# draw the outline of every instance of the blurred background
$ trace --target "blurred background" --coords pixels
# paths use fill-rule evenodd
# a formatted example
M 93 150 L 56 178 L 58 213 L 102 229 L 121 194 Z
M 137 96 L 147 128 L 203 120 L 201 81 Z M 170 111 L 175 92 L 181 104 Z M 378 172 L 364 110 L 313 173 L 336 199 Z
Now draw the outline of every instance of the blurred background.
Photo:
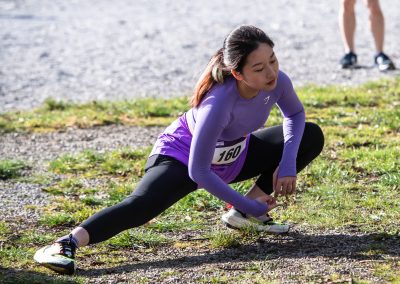
M 383 74 L 373 67 L 374 43 L 369 29 L 367 9 L 361 0 L 356 3 L 357 17 L 356 49 L 361 70 L 340 70 L 338 63 L 344 52 L 338 25 L 339 0 L 278 0 L 260 1 L 210 0 L 196 1 L 176 0 L 172 1 L 162 0 L 147 1 L 143 0 L 0 0 L 0 112 L 37 107 L 48 97 L 79 102 L 94 100 L 117 100 L 141 97 L 164 97 L 189 95 L 198 77 L 215 51 L 222 46 L 223 40 L 232 29 L 241 24 L 251 24 L 262 28 L 276 43 L 275 49 L 282 70 L 290 76 L 296 86 L 312 83 L 317 84 L 336 84 L 353 85 L 379 78 L 400 75 L 398 70 Z M 400 68 L 400 6 L 398 0 L 381 0 L 381 6 L 386 20 L 385 51 Z

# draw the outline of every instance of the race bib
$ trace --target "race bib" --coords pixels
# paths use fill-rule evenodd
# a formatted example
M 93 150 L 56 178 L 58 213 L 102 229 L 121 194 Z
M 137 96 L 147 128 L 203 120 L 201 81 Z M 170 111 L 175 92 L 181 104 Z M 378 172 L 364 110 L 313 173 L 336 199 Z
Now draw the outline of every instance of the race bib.
M 213 165 L 216 165 L 229 164 L 235 161 L 243 151 L 245 149 L 246 143 L 246 137 L 242 137 L 238 139 L 233 141 L 219 141 L 216 146 L 212 162 Z

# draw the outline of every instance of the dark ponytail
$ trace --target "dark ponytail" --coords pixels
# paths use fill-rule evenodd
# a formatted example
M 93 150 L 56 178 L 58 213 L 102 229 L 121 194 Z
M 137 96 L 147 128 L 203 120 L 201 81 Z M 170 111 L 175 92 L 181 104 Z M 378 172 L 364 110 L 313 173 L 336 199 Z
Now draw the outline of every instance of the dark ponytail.
M 206 68 L 200 77 L 195 87 L 194 94 L 191 100 L 191 104 L 194 108 L 199 105 L 204 95 L 208 92 L 215 82 L 219 83 L 223 83 L 225 78 L 230 75 L 230 70 L 224 67 L 223 56 L 223 47 L 217 51 L 217 53 L 213 55 L 208 64 Z
M 191 99 L 191 103 L 192 107 L 197 107 L 206 93 L 210 90 L 214 83 L 218 83 L 222 84 L 227 77 L 231 75 L 231 69 L 241 72 L 248 55 L 257 48 L 260 43 L 265 43 L 272 47 L 275 45 L 270 38 L 260 29 L 253 26 L 239 26 L 228 35 L 224 41 L 223 48 L 219 49 L 215 55 L 210 60 L 206 68 L 200 77 L 195 87 L 194 93 Z

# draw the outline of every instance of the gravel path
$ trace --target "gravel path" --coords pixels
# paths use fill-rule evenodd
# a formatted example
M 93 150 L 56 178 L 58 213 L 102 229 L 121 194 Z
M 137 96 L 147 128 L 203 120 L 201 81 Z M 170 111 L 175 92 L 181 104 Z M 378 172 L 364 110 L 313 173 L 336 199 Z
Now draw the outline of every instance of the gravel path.
M 41 134 L 29 134 L 15 133 L 0 135 L 0 159 L 17 159 L 25 161 L 32 167 L 31 174 L 41 173 L 46 171 L 47 162 L 52 160 L 65 153 L 78 153 L 87 149 L 92 149 L 98 151 L 102 151 L 111 150 L 126 146 L 136 148 L 152 145 L 163 128 L 159 127 L 147 127 L 106 126 L 97 128 L 87 129 L 70 129 L 65 132 L 57 132 Z M 0 180 L 0 198 L 2 205 L 0 208 L 0 214 L 3 218 L 11 220 L 27 220 L 28 215 L 30 222 L 35 222 L 39 216 L 37 212 L 26 207 L 26 205 L 31 205 L 40 206 L 48 203 L 49 199 L 45 193 L 40 190 L 45 186 L 34 184 Z
M 44 172 L 48 161 L 52 160 L 65 153 L 76 153 L 88 149 L 92 149 L 98 151 L 103 151 L 115 149 L 126 146 L 137 148 L 152 145 L 163 128 L 159 127 L 151 127 L 147 128 L 141 127 L 108 126 L 104 127 L 87 129 L 70 129 L 65 132 L 57 132 L 41 134 L 29 134 L 15 133 L 0 135 L 0 155 L 1 159 L 17 159 L 25 161 L 32 166 L 32 173 Z M 0 199 L 2 202 L 0 209 L 0 215 L 6 218 L 31 217 L 31 221 L 35 221 L 38 216 L 34 210 L 26 209 L 25 205 L 42 205 L 48 203 L 47 195 L 41 191 L 42 186 L 34 184 L 25 183 L 5 182 L 0 180 Z
M 19 159 L 24 160 L 35 165 L 40 165 L 47 161 L 54 159 L 64 153 L 73 153 L 80 152 L 87 149 L 92 149 L 98 151 L 103 151 L 115 149 L 126 146 L 137 148 L 137 147 L 150 146 L 155 142 L 158 135 L 165 127 L 150 127 L 120 126 L 112 125 L 88 129 L 69 129 L 65 132 L 39 133 L 32 134 L 28 133 L 13 133 L 0 135 L 0 157 L 3 159 Z
M 84 101 L 110 99 L 121 99 L 145 96 L 164 97 L 189 94 L 197 78 L 211 56 L 222 44 L 223 37 L 238 24 L 248 23 L 256 25 L 265 30 L 276 42 L 276 50 L 281 66 L 292 78 L 296 86 L 307 83 L 328 84 L 357 84 L 375 78 L 398 75 L 399 71 L 382 74 L 372 67 L 373 45 L 368 26 L 367 11 L 361 0 L 357 2 L 358 26 L 356 38 L 359 61 L 363 68 L 351 71 L 338 70 L 338 61 L 343 51 L 337 24 L 338 0 L 319 1 L 315 0 L 229 1 L 192 1 L 178 0 L 174 1 L 116 0 L 111 2 L 107 0 L 66 1 L 58 0 L 0 0 L 0 112 L 15 109 L 24 109 L 39 106 L 47 96 L 65 100 Z M 397 0 L 381 0 L 386 20 L 386 50 L 400 67 L 400 12 Z

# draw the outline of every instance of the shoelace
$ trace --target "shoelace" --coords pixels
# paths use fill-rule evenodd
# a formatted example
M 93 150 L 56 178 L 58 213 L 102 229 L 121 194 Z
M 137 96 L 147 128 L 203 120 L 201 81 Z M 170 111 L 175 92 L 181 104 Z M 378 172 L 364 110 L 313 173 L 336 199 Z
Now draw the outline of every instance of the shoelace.
M 269 223 L 273 222 L 273 218 L 272 218 L 267 214 L 264 216 L 262 216 L 266 218 L 262 220 L 260 218 L 256 218 L 264 224 L 267 225 L 269 225 Z M 238 212 L 245 218 L 248 218 L 248 216 L 244 213 L 237 209 L 234 209 Z
M 66 256 L 70 258 L 74 258 L 75 256 L 75 245 L 71 240 L 71 235 L 70 238 L 68 240 L 62 241 L 59 242 L 60 248 L 60 254 Z

